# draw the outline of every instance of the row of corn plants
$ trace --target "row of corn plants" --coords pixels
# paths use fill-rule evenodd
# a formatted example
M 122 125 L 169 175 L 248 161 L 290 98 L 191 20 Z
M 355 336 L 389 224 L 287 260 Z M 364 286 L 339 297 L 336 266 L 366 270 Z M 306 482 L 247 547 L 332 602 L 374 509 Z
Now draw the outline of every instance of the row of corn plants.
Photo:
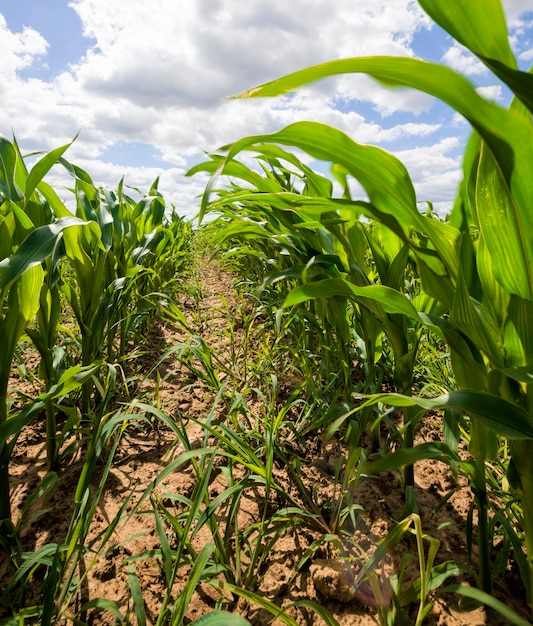
M 533 440 L 532 368 L 533 358 L 533 250 L 531 205 L 533 200 L 533 75 L 520 70 L 511 48 L 501 2 L 420 0 L 421 7 L 459 43 L 472 52 L 515 96 L 507 109 L 483 98 L 466 78 L 446 67 L 411 58 L 373 57 L 338 60 L 302 70 L 248 91 L 240 97 L 273 97 L 326 77 L 346 73 L 365 73 L 388 86 L 411 87 L 441 99 L 468 120 L 473 129 L 463 160 L 463 177 L 452 212 L 445 220 L 421 211 L 408 171 L 398 159 L 378 147 L 362 145 L 335 128 L 312 122 L 298 122 L 272 134 L 243 138 L 189 172 L 208 171 L 213 175 L 202 201 L 202 213 L 213 212 L 224 223 L 223 239 L 239 238 L 242 252 L 269 269 L 264 284 L 273 285 L 283 280 L 291 288 L 283 304 L 293 313 L 318 320 L 327 345 L 341 362 L 349 401 L 357 400 L 352 409 L 326 427 L 331 431 L 356 414 L 373 421 L 374 409 L 385 406 L 403 407 L 404 424 L 399 433 L 403 447 L 399 454 L 366 463 L 367 472 L 397 465 L 405 466 L 406 516 L 415 511 L 413 463 L 420 458 L 447 458 L 452 465 L 459 462 L 453 445 L 413 446 L 417 422 L 425 410 L 443 409 L 451 432 L 457 432 L 461 413 L 468 416 L 470 460 L 461 465 L 471 481 L 478 511 L 479 598 L 487 598 L 492 586 L 490 553 L 493 516 L 488 490 L 487 466 L 496 460 L 503 444 L 510 452 L 506 478 L 520 501 L 519 522 L 524 535 L 525 558 L 510 523 L 504 524 L 511 534 L 530 605 L 533 574 L 533 478 L 530 453 Z M 453 378 L 450 390 L 434 398 L 416 394 L 415 374 L 420 365 L 420 340 L 423 333 L 440 341 L 450 355 Z M 332 164 L 332 174 L 342 192 L 336 193 L 330 181 L 312 171 L 292 153 L 295 149 Z M 376 365 L 382 361 L 383 346 L 396 393 L 378 393 Z M 355 356 L 364 362 L 366 390 L 351 386 L 350 372 Z M 244 151 L 256 152 L 260 168 L 249 167 L 236 159 Z M 366 199 L 354 199 L 350 191 L 353 179 L 364 188 Z M 218 175 L 230 176 L 232 185 L 216 192 Z
M 0 542 L 10 554 L 17 541 L 11 508 L 9 481 L 9 463 L 18 435 L 34 419 L 45 418 L 47 462 L 50 473 L 57 468 L 62 445 L 67 437 L 80 430 L 80 424 L 89 424 L 89 431 L 99 432 L 99 418 L 106 413 L 112 399 L 118 369 L 148 327 L 149 316 L 168 294 L 184 266 L 192 231 L 190 223 L 177 215 L 173 207 L 167 206 L 157 188 L 157 179 L 147 194 L 137 200 L 129 196 L 122 180 L 115 192 L 97 187 L 87 172 L 63 158 L 69 144 L 45 154 L 23 156 L 16 141 L 0 137 L 0 334 L 3 347 L 0 366 Z M 8 385 L 21 340 L 30 341 L 40 356 L 38 375 L 42 382 L 40 396 L 20 400 Z M 52 167 L 63 167 L 73 178 L 72 188 L 63 192 L 71 197 L 64 201 L 44 179 Z M 56 423 L 59 413 L 62 417 L 62 424 Z

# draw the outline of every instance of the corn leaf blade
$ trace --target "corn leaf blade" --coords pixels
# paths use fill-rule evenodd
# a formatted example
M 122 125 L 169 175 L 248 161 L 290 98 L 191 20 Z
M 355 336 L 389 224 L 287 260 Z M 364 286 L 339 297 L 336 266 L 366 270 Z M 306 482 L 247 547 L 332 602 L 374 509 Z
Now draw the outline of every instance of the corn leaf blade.
M 0 292 L 5 292 L 9 285 L 29 269 L 41 263 L 52 253 L 58 237 L 65 229 L 74 226 L 82 226 L 86 223 L 75 217 L 64 218 L 53 224 L 43 226 L 36 229 L 24 240 L 16 252 L 11 256 L 0 262 Z
M 407 396 L 400 394 L 377 394 L 367 397 L 361 394 L 357 396 L 364 400 L 359 409 L 381 402 L 393 406 L 401 407 L 418 406 L 426 410 L 433 410 L 453 408 L 462 410 L 468 414 L 474 416 L 495 432 L 513 439 L 522 440 L 533 439 L 533 421 L 529 413 L 518 405 L 508 401 L 499 396 L 476 390 L 466 389 L 459 389 L 432 399 Z
M 386 313 L 396 313 L 405 315 L 410 318 L 420 321 L 417 311 L 406 297 L 401 293 L 389 287 L 382 285 L 370 285 L 363 287 L 358 287 L 344 279 L 324 279 L 298 287 L 289 293 L 284 303 L 286 307 L 295 305 L 311 299 L 320 298 L 329 298 L 337 296 L 356 299 L 366 298 L 377 301 Z

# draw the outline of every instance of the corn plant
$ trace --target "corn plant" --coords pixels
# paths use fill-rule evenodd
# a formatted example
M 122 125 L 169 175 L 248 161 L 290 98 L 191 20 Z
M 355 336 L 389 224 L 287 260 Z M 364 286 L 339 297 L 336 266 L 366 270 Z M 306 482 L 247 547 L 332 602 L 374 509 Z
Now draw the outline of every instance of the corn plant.
M 456 0 L 444 4 L 435 0 L 419 0 L 430 16 L 485 64 L 516 96 L 508 110 L 483 98 L 465 77 L 446 67 L 412 58 L 370 57 L 339 60 L 305 69 L 245 92 L 244 97 L 276 96 L 323 77 L 346 73 L 365 73 L 385 84 L 415 88 L 441 99 L 470 121 L 474 132 L 464 157 L 464 177 L 453 212 L 447 222 L 427 218 L 419 212 L 414 189 L 406 169 L 396 158 L 376 147 L 361 145 L 332 127 L 309 122 L 296 123 L 272 135 L 250 137 L 232 144 L 216 175 L 243 149 L 274 144 L 300 148 L 312 157 L 330 162 L 345 175 L 359 180 L 370 201 L 357 203 L 353 209 L 388 226 L 409 248 L 416 259 L 424 291 L 451 313 L 449 319 L 399 303 L 405 296 L 392 290 L 384 298 L 394 314 L 401 312 L 439 332 L 449 345 L 458 391 L 447 394 L 441 405 L 455 405 L 469 413 L 472 428 L 470 450 L 474 458 L 474 480 L 479 510 L 480 586 L 486 591 L 491 590 L 485 465 L 495 452 L 496 433 L 509 437 L 512 454 L 508 476 L 521 497 L 528 558 L 533 578 L 533 493 L 531 451 L 533 430 L 531 373 L 533 344 L 529 321 L 533 315 L 533 252 L 531 203 L 533 195 L 532 171 L 533 155 L 533 75 L 520 70 L 510 47 L 504 13 L 498 0 L 488 2 Z M 208 201 L 207 193 L 202 204 L 205 211 Z
M 168 211 L 155 182 L 149 194 L 136 203 L 123 193 L 123 182 L 119 184 L 117 195 L 97 189 L 87 172 L 63 159 L 70 143 L 40 157 L 29 171 L 15 139 L 11 142 L 2 137 L 0 141 L 0 299 L 3 304 L 0 316 L 0 334 L 4 348 L 0 364 L 0 388 L 1 468 L 3 493 L 0 499 L 0 520 L 10 520 L 8 473 L 9 457 L 16 440 L 13 415 L 9 415 L 7 389 L 14 353 L 20 337 L 25 333 L 34 343 L 41 356 L 40 374 L 46 387 L 44 397 L 47 428 L 47 457 L 49 470 L 56 466 L 58 455 L 56 412 L 62 396 L 53 393 L 67 368 L 64 347 L 58 341 L 59 318 L 64 297 L 68 301 L 78 323 L 81 349 L 79 359 L 83 371 L 87 370 L 104 357 L 111 362 L 115 357 L 115 338 L 119 334 L 119 355 L 124 355 L 127 336 L 137 327 L 131 319 L 144 318 L 159 303 L 154 293 L 167 291 L 173 279 L 172 268 L 183 262 L 191 232 L 190 225 L 176 215 L 175 210 Z M 58 163 L 66 167 L 76 181 L 77 216 L 73 214 L 43 177 Z M 87 414 L 95 378 L 86 376 L 82 392 L 82 412 Z M 108 398 L 101 398 L 103 412 Z

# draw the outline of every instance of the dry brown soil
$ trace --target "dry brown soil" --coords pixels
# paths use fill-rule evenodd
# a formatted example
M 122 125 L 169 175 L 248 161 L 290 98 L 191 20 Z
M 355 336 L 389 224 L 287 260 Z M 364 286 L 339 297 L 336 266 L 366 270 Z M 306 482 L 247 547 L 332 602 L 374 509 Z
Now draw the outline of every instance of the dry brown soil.
M 350 593 L 346 567 L 342 567 L 323 546 L 297 572 L 296 568 L 308 548 L 321 535 L 316 530 L 294 525 L 275 542 L 261 568 L 256 592 L 281 607 L 299 600 L 312 600 L 327 608 L 343 626 L 379 624 L 376 608 Z M 185 449 L 167 429 L 160 425 L 155 429 L 128 430 L 118 449 L 105 490 L 90 530 L 93 537 L 109 526 L 129 494 L 134 491 L 130 510 L 145 488 Z M 468 563 L 465 529 L 466 517 L 473 498 L 467 485 L 458 491 L 434 514 L 443 497 L 456 486 L 445 464 L 435 461 L 423 461 L 416 464 L 416 495 L 424 533 L 441 541 L 436 563 L 452 560 L 465 567 L 476 566 Z M 141 511 L 119 524 L 112 538 L 114 549 L 97 559 L 78 595 L 81 602 L 100 597 L 115 601 L 131 624 L 136 623 L 132 610 L 126 558 L 160 547 L 148 500 Z M 232 276 L 215 263 L 199 267 L 199 296 L 183 296 L 180 303 L 194 329 L 224 362 L 231 363 L 227 328 L 237 314 Z M 194 448 L 202 432 L 189 418 L 204 419 L 212 408 L 215 394 L 169 356 L 159 367 L 159 383 L 154 374 L 141 385 L 146 398 L 157 398 L 158 405 L 169 415 L 184 424 Z M 400 477 L 393 472 L 360 479 L 355 498 L 361 508 L 351 542 L 369 553 L 401 515 L 404 508 Z M 25 551 L 32 551 L 50 541 L 60 541 L 66 531 L 83 456 L 82 451 L 65 462 L 59 471 L 61 486 L 49 504 L 50 510 L 23 530 L 22 541 Z M 43 423 L 33 423 L 20 435 L 11 466 L 11 487 L 15 513 L 46 474 Z M 307 441 L 301 466 L 301 477 L 308 490 L 316 489 L 318 503 L 334 500 L 336 492 L 335 469 L 339 456 L 346 453 L 344 444 L 335 440 L 325 443 L 316 435 Z M 507 622 L 485 608 L 460 613 L 455 595 L 433 596 L 435 603 L 424 623 L 431 625 L 464 626 L 499 625 Z M 149 625 L 156 622 L 165 590 L 161 568 L 154 558 L 136 561 L 136 572 L 141 585 Z M 149 338 L 149 350 L 134 363 L 147 372 L 167 348 L 189 340 L 188 334 L 168 321 L 157 320 Z M 168 474 L 154 492 L 162 497 L 169 493 L 190 496 L 196 479 L 190 462 Z M 494 594 L 527 619 L 522 583 L 511 566 L 505 578 L 497 583 Z M 212 586 L 204 582 L 190 599 L 184 624 L 213 609 L 220 595 Z M 224 605 L 227 610 L 244 616 L 254 625 L 283 623 L 246 599 Z M 265 494 L 259 489 L 243 498 L 239 521 L 242 529 L 258 521 Z M 393 549 L 384 564 L 385 578 L 398 569 L 402 556 L 409 552 L 416 555 L 416 538 L 408 532 Z M 439 439 L 442 428 L 437 417 L 427 417 L 418 436 L 419 442 Z M 290 609 L 290 613 L 299 625 L 324 624 L 309 608 Z M 93 609 L 86 618 L 94 625 L 113 623 L 110 614 Z M 224 489 L 223 474 L 215 472 L 210 488 L 211 498 Z M 0 586 L 5 585 L 12 572 L 4 556 L 0 556 Z M 280 463 L 275 468 L 276 479 L 291 490 L 291 480 Z M 415 624 L 417 605 L 403 608 L 403 624 Z M 172 592 L 177 598 L 190 571 L 183 567 Z M 207 532 L 200 532 L 194 539 L 194 547 L 200 550 L 202 541 L 210 541 Z M 406 578 L 417 576 L 417 560 L 411 561 Z M 12 385 L 21 388 L 25 381 L 13 378 Z M 467 574 L 460 580 L 474 583 Z M 287 506 L 274 500 L 271 506 Z M 41 574 L 39 569 L 35 574 L 36 585 Z M 99 478 L 97 470 L 94 477 L 95 487 Z M 87 555 L 84 567 L 91 566 Z

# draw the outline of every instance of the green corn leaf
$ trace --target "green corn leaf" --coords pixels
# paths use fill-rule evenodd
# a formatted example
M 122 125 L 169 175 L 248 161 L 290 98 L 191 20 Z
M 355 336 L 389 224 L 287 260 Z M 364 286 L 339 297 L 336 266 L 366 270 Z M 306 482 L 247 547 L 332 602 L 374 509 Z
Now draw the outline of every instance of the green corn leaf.
M 261 155 L 266 158 L 268 164 L 273 158 L 277 159 L 279 158 L 294 165 L 300 170 L 302 174 L 301 178 L 305 181 L 305 187 L 302 193 L 304 195 L 322 197 L 329 197 L 332 195 L 333 187 L 331 180 L 319 174 L 307 166 L 292 153 L 282 149 L 278 146 L 267 144 L 258 148 Z
M 412 182 L 404 166 L 396 157 L 377 147 L 359 144 L 342 132 L 329 126 L 313 122 L 297 122 L 276 133 L 269 135 L 247 137 L 226 148 L 228 153 L 226 162 L 230 162 L 241 150 L 256 150 L 258 146 L 267 143 L 293 146 L 303 150 L 315 158 L 336 164 L 360 182 L 370 199 L 370 203 L 324 198 L 306 198 L 293 194 L 278 194 L 262 195 L 261 200 L 271 202 L 286 201 L 294 206 L 302 205 L 331 206 L 332 211 L 343 205 L 352 205 L 354 218 L 363 210 L 365 214 L 383 222 L 405 241 L 412 229 L 426 233 L 432 242 L 435 249 L 417 248 L 417 252 L 439 277 L 450 273 L 455 276 L 458 269 L 455 247 L 460 234 L 453 226 L 424 216 L 419 212 Z M 213 177 L 207 187 L 202 202 L 202 216 L 207 210 L 208 200 L 215 178 Z M 258 196 L 249 193 L 249 200 L 257 202 Z M 210 209 L 216 210 L 217 202 Z M 221 165 L 218 174 L 225 168 Z
M 533 299 L 533 239 L 529 228 L 531 224 L 526 211 L 521 211 L 517 201 L 507 183 L 499 165 L 487 147 L 483 144 L 478 169 L 476 191 L 477 214 L 481 233 L 491 257 L 494 276 L 507 292 L 529 300 Z M 533 198 L 533 182 L 529 187 Z
M 434 442 L 417 445 L 412 448 L 401 448 L 394 452 L 380 458 L 367 461 L 363 469 L 364 472 L 373 473 L 377 473 L 394 469 L 399 469 L 408 465 L 411 465 L 420 460 L 431 459 L 442 461 L 448 464 L 454 463 L 458 464 L 460 459 L 456 453 L 443 443 Z
M 75 226 L 83 226 L 87 223 L 75 217 L 61 218 L 56 223 L 40 227 L 34 230 L 23 242 L 15 254 L 5 259 L 0 262 L 0 292 L 5 292 L 11 283 L 29 269 L 41 263 L 52 253 L 58 237 L 65 229 Z
M 489 309 L 497 324 L 501 329 L 506 321 L 506 315 L 510 301 L 510 295 L 496 279 L 494 275 L 492 259 L 486 244 L 486 240 L 483 236 L 478 243 L 477 252 L 475 256 L 477 269 L 480 283 L 482 288 L 482 295 L 477 298 L 483 305 Z M 471 296 L 477 297 L 470 290 Z
M 392 288 L 381 285 L 370 285 L 363 287 L 358 287 L 343 279 L 326 279 L 299 286 L 289 293 L 284 303 L 285 308 L 311 299 L 320 298 L 330 298 L 336 296 L 340 296 L 357 300 L 366 299 L 375 300 L 382 308 L 384 312 L 401 314 L 417 321 L 421 321 L 417 312 L 411 303 L 404 295 Z
M 135 615 L 138 626 L 146 626 L 147 622 L 145 605 L 140 584 L 136 573 L 134 563 L 129 563 L 128 575 L 133 602 Z
M 0 355 L 0 424 L 7 419 L 7 408 L 4 404 L 13 355 L 17 343 L 26 326 L 33 319 L 39 308 L 39 297 L 44 277 L 44 273 L 40 265 L 34 265 L 15 280 L 10 289 L 7 301 L 7 310 L 4 314 L 4 318 L 0 320 L 0 344 L 2 348 Z
M 60 577 L 61 576 L 62 562 L 60 550 L 58 546 L 51 566 L 49 568 L 43 584 L 42 596 L 44 600 L 42 607 L 42 612 L 40 616 L 42 626 L 51 626 L 53 623 L 55 615 L 56 595 Z
M 81 386 L 97 372 L 102 363 L 96 362 L 88 366 L 73 366 L 67 369 L 61 376 L 56 384 L 50 388 L 47 392 L 37 398 L 41 400 L 52 399 L 67 395 Z
M 489 594 L 475 588 L 459 584 L 457 585 L 451 585 L 442 589 L 442 593 L 457 593 L 465 597 L 490 607 L 499 613 L 514 626 L 530 626 L 530 623 L 518 615 L 511 609 Z
M 61 147 L 55 149 L 48 153 L 37 162 L 33 166 L 26 180 L 25 189 L 24 188 L 25 201 L 28 202 L 28 200 L 44 177 L 48 172 L 60 159 L 64 153 L 72 144 L 76 140 L 76 136 L 73 141 Z
M 419 219 L 414 189 L 407 171 L 401 162 L 392 155 L 377 147 L 359 144 L 337 129 L 322 124 L 310 122 L 297 122 L 276 133 L 269 135 L 244 138 L 229 147 L 227 161 L 231 160 L 239 152 L 255 144 L 269 143 L 296 146 L 302 149 L 315 158 L 340 164 L 361 182 L 368 194 L 372 203 L 386 213 L 393 215 L 409 226 L 415 226 Z
M 420 313 L 420 315 L 427 327 L 432 329 L 436 334 L 442 337 L 450 347 L 451 360 L 455 378 L 460 387 L 487 391 L 488 387 L 487 378 L 488 370 L 479 351 L 475 345 L 462 334 L 460 330 L 444 319 L 435 317 Z
M 460 389 L 433 399 L 406 396 L 399 394 L 377 394 L 370 396 L 355 393 L 355 397 L 361 398 L 363 402 L 359 409 L 381 402 L 387 405 L 401 407 L 418 406 L 428 411 L 452 408 L 460 409 L 477 419 L 493 431 L 510 438 L 520 440 L 533 439 L 533 418 L 521 407 L 498 396 L 476 390 Z
M 165 578 L 167 585 L 172 585 L 172 575 L 173 569 L 172 552 L 164 526 L 159 512 L 154 505 L 154 514 L 156 525 L 156 532 L 160 542 Z
M 34 265 L 24 272 L 20 277 L 14 290 L 18 295 L 17 299 L 16 312 L 21 324 L 25 326 L 34 318 L 39 308 L 39 298 L 44 277 L 43 268 L 39 265 Z M 12 303 L 9 297 L 8 304 L 11 308 Z
M 64 548 L 54 543 L 47 543 L 34 552 L 26 552 L 21 554 L 22 562 L 15 574 L 13 580 L 14 583 L 24 580 L 25 576 L 36 566 L 43 565 L 50 568 L 58 551 L 63 552 Z
M 419 0 L 419 4 L 430 17 L 450 34 L 456 40 L 471 51 L 477 56 L 497 60 L 510 67 L 516 67 L 516 61 L 510 46 L 505 17 L 500 0 L 447 0 L 446 4 L 437 0 Z
M 204 171 L 213 174 L 222 167 L 224 174 L 233 178 L 239 178 L 253 185 L 257 190 L 274 193 L 280 190 L 279 184 L 262 176 L 256 171 L 237 161 L 225 162 L 225 157 L 218 155 L 211 155 L 212 160 L 197 165 L 188 170 L 186 175 L 191 176 L 199 172 Z
M 215 548 L 210 544 L 206 544 L 202 549 L 195 560 L 194 564 L 184 588 L 181 593 L 177 609 L 172 616 L 171 622 L 172 626 L 180 626 L 183 622 L 183 618 L 189 603 L 196 588 L 200 582 L 205 569 L 210 558 Z
M 463 169 L 463 178 L 459 186 L 453 209 L 449 217 L 450 223 L 463 232 L 468 232 L 468 226 L 475 216 L 475 203 L 473 199 L 475 194 L 475 174 L 479 157 L 481 142 L 481 138 L 477 132 L 472 132 L 467 142 L 463 156 L 462 171 Z
M 441 303 L 445 310 L 452 309 L 455 292 L 455 286 L 454 281 L 451 276 L 441 275 L 434 271 L 425 263 L 423 259 L 418 258 L 418 269 L 421 281 L 425 292 L 431 297 Z
M 41 395 L 34 401 L 26 406 L 18 413 L 0 425 L 0 445 L 14 435 L 20 432 L 24 426 L 30 423 L 35 416 L 44 409 L 48 400 L 52 400 L 67 394 L 81 387 L 85 381 L 95 374 L 101 365 L 97 363 L 90 366 L 74 366 L 66 370 L 60 378 L 57 384 L 53 386 L 45 393 Z
M 35 229 L 35 225 L 27 213 L 13 201 L 9 199 L 7 199 L 4 207 L 12 213 L 15 219 L 17 237 L 11 242 L 14 247 L 20 243 L 29 233 Z
M 505 359 L 501 334 L 489 309 L 476 302 L 469 295 L 460 274 L 457 283 L 456 295 L 451 313 L 451 320 L 466 336 L 470 338 L 477 348 L 485 354 L 496 367 L 503 367 Z
M 529 365 L 531 366 L 526 366 L 514 368 L 504 368 L 499 370 L 508 377 L 519 382 L 527 384 L 533 384 L 533 365 Z
M 23 200 L 23 195 L 15 179 L 16 177 L 17 164 L 21 159 L 20 154 L 13 143 L 9 141 L 4 137 L 0 135 L 0 192 L 7 198 L 15 202 Z
M 63 239 L 65 250 L 65 254 L 75 269 L 79 292 L 73 291 L 79 297 L 81 309 L 85 314 L 91 303 L 95 304 L 99 300 L 102 290 L 106 288 L 103 284 L 104 276 L 103 268 L 100 264 L 105 260 L 99 252 L 103 247 L 100 228 L 96 221 L 89 220 L 88 222 L 83 222 L 84 228 L 70 229 L 64 232 Z M 91 298 L 93 291 L 99 295 Z
M 326 626 L 340 626 L 340 624 L 327 609 L 316 602 L 308 599 L 300 600 L 291 605 L 297 607 L 301 607 L 312 610 L 313 612 L 321 618 Z
M 354 221 L 354 223 L 347 227 L 347 237 L 350 245 L 351 255 L 359 267 L 365 267 L 365 258 L 367 246 L 366 233 L 363 224 L 358 221 Z M 351 209 L 343 209 L 341 206 L 340 210 L 340 214 L 343 218 L 347 212 L 351 213 Z
M 447 561 L 435 566 L 431 569 L 428 591 L 432 591 L 440 588 L 447 579 L 452 577 L 456 578 L 467 571 L 465 567 L 458 564 L 452 561 Z M 405 590 L 401 592 L 400 598 L 400 603 L 402 607 L 410 604 L 415 603 L 419 600 L 420 596 L 421 581 L 418 579 Z
M 273 602 L 251 591 L 226 582 L 218 584 L 221 590 L 227 590 L 234 594 L 244 598 L 251 602 L 254 605 L 260 606 L 266 610 L 280 622 L 286 626 L 299 626 L 293 618 L 288 615 L 284 609 L 279 607 Z
M 9 454 L 15 443 L 16 437 L 21 430 L 33 420 L 35 416 L 39 414 L 46 406 L 44 402 L 40 401 L 36 401 L 27 405 L 18 413 L 3 423 L 0 424 L 0 449 L 2 449 L 2 445 L 12 439 L 8 448 Z
M 276 96 L 325 77 L 346 73 L 366 73 L 387 85 L 411 87 L 437 97 L 463 115 L 472 125 L 489 147 L 507 184 L 513 193 L 517 214 L 508 219 L 518 219 L 524 233 L 533 232 L 533 215 L 529 207 L 529 200 L 533 191 L 533 182 L 530 172 L 530 165 L 533 160 L 533 128 L 529 119 L 514 108 L 506 110 L 480 96 L 469 81 L 449 68 L 415 59 L 399 57 L 364 57 L 334 61 L 302 70 L 248 91 L 241 97 Z M 532 258 L 533 243 L 532 239 L 528 245 L 528 259 Z M 317 149 L 310 153 L 317 158 L 323 158 Z M 344 165 L 342 153 L 340 158 L 332 160 Z M 501 230 L 507 230 L 507 225 L 502 219 Z M 240 148 L 238 141 L 234 148 Z M 300 147 L 306 149 L 303 141 Z M 405 215 L 400 215 L 403 223 Z
M 59 478 L 55 472 L 48 472 L 38 486 L 36 490 L 31 493 L 25 501 L 20 511 L 16 527 L 17 532 L 20 532 L 22 529 L 41 517 L 51 509 L 49 508 L 42 509 L 58 489 L 60 482 Z
M 238 483 L 229 487 L 211 501 L 204 511 L 199 517 L 195 528 L 193 531 L 193 537 L 204 526 L 221 507 L 222 504 L 229 500 L 231 502 L 232 498 L 235 494 L 240 495 L 243 490 L 244 486 L 242 483 Z M 239 499 L 237 498 L 233 498 L 233 502 Z
M 202 616 L 191 623 L 191 626 L 251 626 L 250 622 L 244 618 L 234 614 L 224 611 L 216 611 Z
M 8 212 L 6 216 L 0 215 L 0 261 L 11 255 L 13 250 L 13 240 L 16 227 L 13 212 Z
M 397 255 L 395 255 L 386 273 L 382 278 L 381 283 L 401 292 L 404 290 L 404 282 L 406 273 L 406 269 L 409 257 L 409 247 L 405 244 Z
M 40 181 L 37 188 L 41 195 L 43 196 L 50 206 L 56 218 L 73 217 L 73 214 L 67 208 L 54 189 L 54 188 L 44 181 Z
M 388 86 L 400 86 L 411 87 L 441 99 L 467 118 L 496 154 L 500 153 L 511 158 L 510 167 L 514 166 L 514 160 L 507 144 L 506 135 L 513 143 L 519 136 L 519 128 L 528 136 L 532 135 L 530 125 L 518 114 L 514 114 L 486 100 L 478 94 L 471 83 L 461 75 L 442 65 L 405 57 L 374 56 L 344 59 L 328 62 L 301 70 L 249 90 L 238 96 L 242 98 L 277 96 L 312 82 L 331 76 L 350 73 L 365 73 Z M 533 148 L 529 146 L 526 150 L 529 154 Z
M 109 613 L 117 619 L 119 624 L 124 624 L 123 618 L 119 608 L 116 602 L 109 600 L 105 598 L 95 598 L 87 602 L 82 605 L 80 612 L 83 613 L 87 611 L 92 608 L 100 609 Z
M 88 173 L 80 167 L 67 161 L 67 160 L 62 157 L 58 160 L 72 176 L 74 178 L 78 180 L 86 183 L 94 187 L 92 179 Z

